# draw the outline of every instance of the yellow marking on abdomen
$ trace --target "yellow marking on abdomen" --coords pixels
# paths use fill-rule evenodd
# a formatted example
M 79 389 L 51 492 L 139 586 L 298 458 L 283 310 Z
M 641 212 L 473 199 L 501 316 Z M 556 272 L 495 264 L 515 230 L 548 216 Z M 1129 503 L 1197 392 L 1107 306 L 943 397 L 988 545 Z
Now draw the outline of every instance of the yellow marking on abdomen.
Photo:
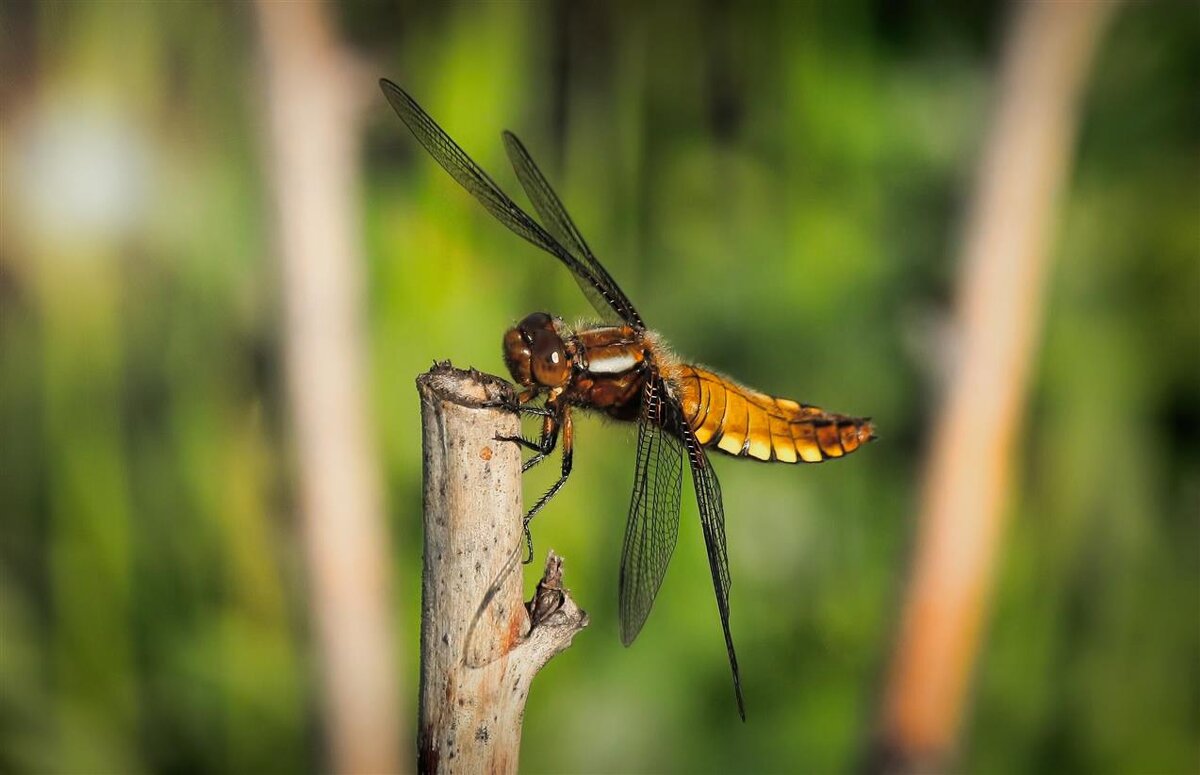
M 770 419 L 771 427 L 772 448 L 776 459 L 782 462 L 793 463 L 797 460 L 796 448 L 787 422 L 781 418 L 772 416 Z
M 851 453 L 873 436 L 873 427 L 869 420 L 826 412 L 818 407 L 801 404 L 789 399 L 773 397 L 748 388 L 712 372 L 692 366 L 680 365 L 671 376 L 684 409 L 684 417 L 700 443 L 734 456 L 748 456 L 762 461 L 799 462 L 817 462 Z
M 748 403 L 744 395 L 734 391 L 726 391 L 725 399 L 726 405 L 725 415 L 717 430 L 714 440 L 719 449 L 733 455 L 740 455 L 745 447 L 749 419 L 748 414 Z

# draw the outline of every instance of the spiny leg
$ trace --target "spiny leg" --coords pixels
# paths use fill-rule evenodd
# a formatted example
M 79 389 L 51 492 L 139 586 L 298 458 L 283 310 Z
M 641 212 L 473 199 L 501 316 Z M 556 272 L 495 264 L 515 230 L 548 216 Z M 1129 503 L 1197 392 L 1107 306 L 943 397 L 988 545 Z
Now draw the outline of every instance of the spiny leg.
M 532 519 L 548 502 L 566 482 L 572 469 L 573 449 L 573 425 L 569 411 L 564 410 L 560 421 L 563 439 L 561 476 L 541 497 L 533 506 L 526 515 L 523 522 L 524 531 L 527 547 L 527 555 L 525 565 L 533 561 L 533 544 L 529 526 Z
M 518 394 L 483 402 L 482 406 L 502 408 L 523 415 L 531 415 L 544 417 L 553 415 L 554 411 L 550 408 L 533 406 L 528 403 L 539 395 L 538 391 L 530 389 Z
M 540 438 L 536 442 L 521 436 L 496 436 L 496 440 L 513 442 L 526 449 L 530 449 L 536 453 L 533 457 L 523 463 L 522 468 L 523 473 L 529 470 L 543 460 L 551 453 L 556 445 L 559 427 L 558 419 L 552 411 L 530 408 L 529 413 L 544 417 L 543 425 Z M 522 411 L 526 411 L 523 406 Z
M 545 459 L 555 449 L 560 429 L 563 433 L 563 450 L 562 473 L 559 479 L 534 505 L 523 518 L 523 530 L 527 548 L 526 565 L 533 560 L 533 546 L 532 537 L 528 527 L 531 520 L 564 484 L 571 470 L 572 456 L 573 429 L 569 408 L 548 401 L 547 409 L 520 406 L 520 411 L 535 414 L 544 418 L 543 426 L 539 440 L 535 442 L 522 436 L 496 436 L 497 440 L 513 442 L 524 448 L 534 451 L 535 455 L 523 464 L 522 472 L 527 471 Z

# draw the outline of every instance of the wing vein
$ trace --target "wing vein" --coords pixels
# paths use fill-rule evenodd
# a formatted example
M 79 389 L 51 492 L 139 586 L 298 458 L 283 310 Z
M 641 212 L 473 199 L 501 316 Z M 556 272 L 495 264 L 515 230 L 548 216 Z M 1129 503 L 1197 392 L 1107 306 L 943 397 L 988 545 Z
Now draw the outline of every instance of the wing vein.
M 638 444 L 634 483 L 623 551 L 619 589 L 621 639 L 625 645 L 631 644 L 640 631 L 650 611 L 663 579 L 677 540 L 683 464 L 683 449 L 679 438 L 669 432 L 673 405 L 665 395 L 660 376 L 652 370 L 646 378 L 638 427 Z
M 514 233 L 557 258 L 570 270 L 591 304 L 609 322 L 625 321 L 642 329 L 640 317 L 609 275 L 589 252 L 581 258 L 574 255 L 511 199 L 477 163 L 400 87 L 388 80 L 381 79 L 380 86 L 391 106 L 421 144 L 442 167 L 491 214 Z M 570 232 L 563 232 L 556 223 L 552 228 L 561 235 L 573 238 L 579 234 L 572 223 Z M 565 219 L 565 211 L 558 202 L 558 207 Z

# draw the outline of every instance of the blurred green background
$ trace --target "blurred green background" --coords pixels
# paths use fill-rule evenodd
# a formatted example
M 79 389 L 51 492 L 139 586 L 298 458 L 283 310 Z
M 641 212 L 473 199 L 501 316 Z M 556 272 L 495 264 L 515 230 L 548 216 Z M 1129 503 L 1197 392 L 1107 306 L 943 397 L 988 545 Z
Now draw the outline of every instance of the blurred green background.
M 1001 5 L 916 2 L 764 3 L 747 10 L 716 0 L 694 6 L 632 3 L 351 3 L 334 9 L 344 37 L 372 72 L 398 81 L 514 195 L 499 130 L 516 130 L 545 169 L 591 244 L 646 317 L 681 353 L 770 392 L 877 420 L 883 441 L 836 465 L 784 468 L 718 460 L 728 520 L 733 616 L 750 722 L 738 723 L 700 534 L 689 495 L 673 565 L 646 630 L 628 651 L 616 638 L 616 580 L 633 459 L 632 430 L 592 419 L 577 422 L 576 474 L 534 527 L 539 556 L 550 546 L 567 557 L 569 585 L 594 622 L 533 684 L 521 760 L 525 771 L 838 771 L 854 767 L 870 734 L 912 537 L 921 458 L 952 343 L 947 334 L 959 224 L 988 119 L 989 91 L 1007 14 Z M 280 353 L 280 295 L 265 178 L 262 81 L 254 14 L 239 3 L 7 2 L 0 9 L 0 142 L 0 771 L 231 772 L 321 770 L 324 757 Z M 1057 233 L 1047 319 L 1017 463 L 1009 529 L 959 761 L 963 771 L 1194 772 L 1200 767 L 1200 210 L 1200 14 L 1192 4 L 1129 3 L 1100 47 Z M 421 454 L 415 376 L 440 358 L 502 374 L 501 333 L 533 309 L 586 319 L 590 311 L 566 271 L 501 228 L 427 157 L 377 93 L 371 95 L 363 164 L 374 428 L 383 454 L 407 718 L 415 719 L 420 569 Z M 551 470 L 528 476 L 526 497 L 546 486 Z

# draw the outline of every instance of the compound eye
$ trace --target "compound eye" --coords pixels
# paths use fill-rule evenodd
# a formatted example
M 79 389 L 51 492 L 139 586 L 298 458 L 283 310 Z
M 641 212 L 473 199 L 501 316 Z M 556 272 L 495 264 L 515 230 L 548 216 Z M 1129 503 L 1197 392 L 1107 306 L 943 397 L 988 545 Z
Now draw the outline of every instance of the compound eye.
M 532 340 L 518 329 L 509 329 L 505 336 L 503 342 L 503 355 L 510 372 L 515 380 L 521 385 L 528 386 L 532 384 L 530 344 Z
M 548 314 L 541 312 L 528 314 L 520 323 L 518 327 L 522 339 L 527 346 L 532 346 L 534 337 L 539 331 L 553 330 L 552 318 Z
M 535 375 L 540 383 L 550 386 L 562 385 L 570 374 L 561 339 L 555 334 L 548 332 L 537 332 L 534 336 L 532 350 L 533 364 Z
M 527 330 L 532 331 L 549 328 L 551 327 L 552 319 L 546 312 L 536 312 L 528 315 L 521 321 L 520 327 Z

